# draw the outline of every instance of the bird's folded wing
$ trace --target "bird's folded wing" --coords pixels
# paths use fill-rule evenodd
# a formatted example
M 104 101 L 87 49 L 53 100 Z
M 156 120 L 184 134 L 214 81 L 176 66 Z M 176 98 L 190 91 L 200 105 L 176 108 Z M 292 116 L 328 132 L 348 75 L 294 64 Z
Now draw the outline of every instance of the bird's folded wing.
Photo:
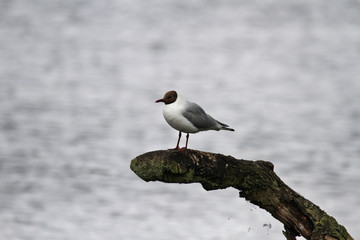
M 193 103 L 189 102 L 186 108 L 183 113 L 183 116 L 187 119 L 197 128 L 201 130 L 204 130 L 211 129 L 217 126 L 217 123 L 215 119 L 214 119 L 205 112 L 200 106 L 195 103 Z

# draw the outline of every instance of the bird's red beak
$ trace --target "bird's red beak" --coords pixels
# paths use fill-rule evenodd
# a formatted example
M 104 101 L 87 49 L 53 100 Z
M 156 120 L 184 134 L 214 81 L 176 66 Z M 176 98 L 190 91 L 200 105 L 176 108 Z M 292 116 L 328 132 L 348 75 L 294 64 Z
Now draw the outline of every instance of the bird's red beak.
M 155 101 L 155 103 L 164 102 L 164 99 L 159 99 Z

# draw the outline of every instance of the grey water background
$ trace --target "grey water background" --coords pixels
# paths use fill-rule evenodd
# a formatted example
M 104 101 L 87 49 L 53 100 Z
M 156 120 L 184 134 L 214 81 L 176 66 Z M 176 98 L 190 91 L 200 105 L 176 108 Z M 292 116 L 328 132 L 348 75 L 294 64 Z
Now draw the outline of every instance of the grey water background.
M 189 99 L 196 102 L 217 119 L 235 128 L 235 132 L 205 132 L 190 136 L 189 147 L 249 159 L 264 159 L 274 163 L 276 173 L 292 188 L 319 206 L 345 226 L 355 239 L 360 237 L 359 217 L 360 213 L 360 2 L 352 0 L 340 1 L 285 1 L 277 0 L 255 1 L 228 1 L 202 0 L 198 1 L 82 0 L 49 1 L 1 0 L 0 8 L 0 239 L 60 239 L 282 239 L 282 225 L 263 210 L 238 197 L 238 192 L 232 189 L 207 192 L 198 184 L 181 185 L 142 181 L 129 168 L 131 159 L 148 151 L 175 147 L 178 133 L 167 125 L 161 114 L 161 106 L 153 102 L 169 90 L 174 89 Z

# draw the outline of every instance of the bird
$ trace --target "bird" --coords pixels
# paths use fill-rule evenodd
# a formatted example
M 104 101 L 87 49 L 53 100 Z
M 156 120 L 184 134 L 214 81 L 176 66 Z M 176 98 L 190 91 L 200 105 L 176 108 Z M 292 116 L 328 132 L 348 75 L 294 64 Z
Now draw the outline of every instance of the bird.
M 173 128 L 179 131 L 179 135 L 175 149 L 186 153 L 188 144 L 189 134 L 197 133 L 201 131 L 213 130 L 220 131 L 218 130 L 236 131 L 228 126 L 228 125 L 218 121 L 204 111 L 202 107 L 197 104 L 193 102 L 188 101 L 176 92 L 177 91 L 172 90 L 166 93 L 162 98 L 155 101 L 156 104 L 162 102 L 165 104 L 162 111 L 164 117 L 167 123 Z M 182 133 L 187 133 L 186 138 L 186 143 L 184 148 L 180 148 L 179 145 Z

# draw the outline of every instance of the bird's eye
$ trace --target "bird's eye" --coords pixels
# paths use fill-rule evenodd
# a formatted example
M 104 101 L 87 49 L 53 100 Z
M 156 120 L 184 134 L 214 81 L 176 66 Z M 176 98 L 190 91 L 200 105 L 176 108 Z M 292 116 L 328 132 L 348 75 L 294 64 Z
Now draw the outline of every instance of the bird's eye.
M 174 97 L 171 95 L 167 98 L 170 99 Z

